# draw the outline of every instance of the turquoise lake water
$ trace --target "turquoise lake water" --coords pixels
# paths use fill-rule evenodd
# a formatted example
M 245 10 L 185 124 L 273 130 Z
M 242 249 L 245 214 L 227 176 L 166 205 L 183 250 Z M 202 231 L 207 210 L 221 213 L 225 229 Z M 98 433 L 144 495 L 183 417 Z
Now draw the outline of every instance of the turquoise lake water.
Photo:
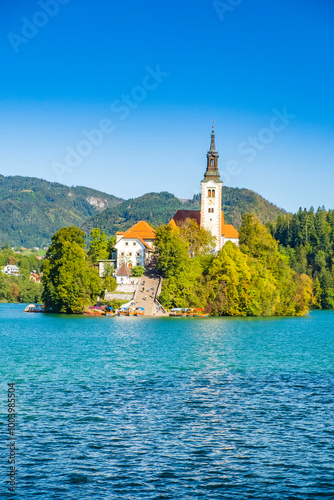
M 17 469 L 16 498 L 23 499 L 224 499 L 334 499 L 334 312 L 317 311 L 304 318 L 247 319 L 221 318 L 97 318 L 24 313 L 22 305 L 0 304 L 1 400 L 1 498 L 8 498 L 8 478 L 7 383 L 16 382 L 16 447 Z

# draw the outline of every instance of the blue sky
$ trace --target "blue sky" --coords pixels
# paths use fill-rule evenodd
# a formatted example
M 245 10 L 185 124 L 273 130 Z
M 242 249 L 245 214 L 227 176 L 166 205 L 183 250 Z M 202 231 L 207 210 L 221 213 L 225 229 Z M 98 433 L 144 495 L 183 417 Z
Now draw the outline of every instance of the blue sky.
M 297 208 L 323 205 L 333 209 L 334 161 L 334 68 L 334 3 L 330 0 L 241 0 L 162 2 L 124 0 L 120 2 L 105 0 L 19 0 L 1 4 L 0 59 L 3 74 L 0 81 L 1 137 L 0 160 L 2 174 L 34 176 L 71 185 L 85 185 L 126 198 L 152 191 L 169 191 L 182 198 L 188 198 L 199 192 L 209 146 L 211 125 L 214 118 L 221 176 L 226 185 L 252 189 L 279 206 L 294 212 Z

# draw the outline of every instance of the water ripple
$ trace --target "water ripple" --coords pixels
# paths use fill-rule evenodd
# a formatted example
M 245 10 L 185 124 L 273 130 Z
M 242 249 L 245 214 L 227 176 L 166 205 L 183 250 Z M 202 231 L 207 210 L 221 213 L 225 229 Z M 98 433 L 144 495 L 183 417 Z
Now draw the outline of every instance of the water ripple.
M 309 318 L 279 319 L 224 319 L 193 322 L 179 320 L 107 321 L 87 321 L 83 318 L 42 315 L 24 315 L 18 306 L 0 305 L 1 330 L 0 345 L 2 355 L 1 390 L 5 394 L 7 381 L 16 381 L 17 399 L 18 471 L 17 498 L 28 499 L 182 499 L 242 499 L 297 500 L 334 498 L 333 386 L 334 376 L 334 314 L 330 312 L 313 312 Z M 3 480 L 1 498 L 8 498 Z

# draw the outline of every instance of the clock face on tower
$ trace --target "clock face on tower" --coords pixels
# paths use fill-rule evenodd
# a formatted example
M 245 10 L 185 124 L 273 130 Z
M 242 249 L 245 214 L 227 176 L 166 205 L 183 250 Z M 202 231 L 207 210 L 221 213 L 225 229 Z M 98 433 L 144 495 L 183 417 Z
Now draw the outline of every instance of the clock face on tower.
M 211 198 L 209 201 L 209 204 L 213 204 L 213 200 Z

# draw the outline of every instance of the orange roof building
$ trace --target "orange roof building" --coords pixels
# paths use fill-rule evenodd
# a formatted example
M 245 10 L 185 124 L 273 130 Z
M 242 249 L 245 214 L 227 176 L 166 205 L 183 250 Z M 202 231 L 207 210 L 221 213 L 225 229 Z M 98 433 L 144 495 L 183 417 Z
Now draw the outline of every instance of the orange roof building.
M 156 234 L 154 229 L 145 221 L 140 221 L 125 232 L 116 232 L 116 242 L 115 247 L 117 251 L 117 268 L 121 267 L 124 263 L 130 269 L 137 265 L 146 266 L 151 261 L 154 249 L 154 243 L 156 239 Z

